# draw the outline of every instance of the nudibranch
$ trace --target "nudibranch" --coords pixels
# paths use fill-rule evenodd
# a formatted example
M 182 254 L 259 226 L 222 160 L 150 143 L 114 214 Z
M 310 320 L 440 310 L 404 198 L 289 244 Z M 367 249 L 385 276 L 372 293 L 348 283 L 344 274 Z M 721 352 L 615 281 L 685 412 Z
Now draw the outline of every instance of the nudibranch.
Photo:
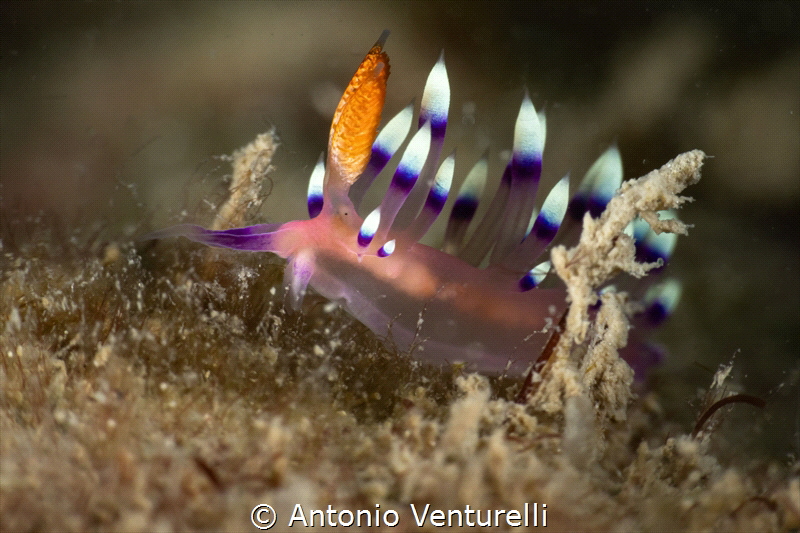
M 497 190 L 480 222 L 468 233 L 487 178 L 487 159 L 482 157 L 467 175 L 453 203 L 441 250 L 418 242 L 444 209 L 454 177 L 454 153 L 442 158 L 450 100 L 450 86 L 442 54 L 429 74 L 422 97 L 416 128 L 412 128 L 414 109 L 410 104 L 378 131 L 390 71 L 389 58 L 383 48 L 388 32 L 384 33 L 357 68 L 336 109 L 331 126 L 326 161 L 321 157 L 312 173 L 308 188 L 309 219 L 215 231 L 187 223 L 150 234 L 151 239 L 180 236 L 211 246 L 276 254 L 287 260 L 284 277 L 287 306 L 298 309 L 308 287 L 345 308 L 354 317 L 401 350 L 414 349 L 415 356 L 432 363 L 462 362 L 475 371 L 521 373 L 536 359 L 568 307 L 564 287 L 541 288 L 550 262 L 537 260 L 550 245 L 565 219 L 577 225 L 587 210 L 594 215 L 601 212 L 622 181 L 620 153 L 613 146 L 591 167 L 577 192 L 570 201 L 568 176 L 559 181 L 536 210 L 535 200 L 541 173 L 546 130 L 544 115 L 536 111 L 526 91 L 516 120 L 512 154 Z M 358 211 L 366 190 L 410 136 L 381 204 L 362 218 Z M 669 234 L 649 235 L 645 228 L 637 228 L 637 241 L 648 260 L 667 259 L 674 243 Z M 668 312 L 676 299 L 672 288 L 672 301 L 656 294 L 649 303 Z

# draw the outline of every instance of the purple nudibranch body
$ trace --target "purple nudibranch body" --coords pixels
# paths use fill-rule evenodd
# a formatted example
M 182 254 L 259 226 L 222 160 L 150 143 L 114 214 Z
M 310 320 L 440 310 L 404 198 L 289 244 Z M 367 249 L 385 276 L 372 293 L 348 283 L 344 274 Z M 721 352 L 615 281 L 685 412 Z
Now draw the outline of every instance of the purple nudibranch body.
M 550 246 L 569 208 L 571 224 L 589 208 L 600 211 L 622 179 L 621 160 L 614 146 L 594 164 L 575 198 L 570 201 L 567 176 L 556 185 L 537 212 L 535 201 L 541 170 L 546 128 L 543 114 L 536 112 L 526 91 L 516 124 L 513 154 L 500 185 L 480 223 L 466 238 L 486 176 L 486 160 L 479 161 L 464 183 L 450 215 L 444 246 L 445 252 L 418 242 L 444 208 L 453 178 L 453 155 L 441 159 L 451 92 L 442 55 L 432 70 L 423 93 L 418 123 L 381 205 L 363 219 L 357 211 L 365 190 L 408 137 L 412 122 L 412 107 L 407 107 L 377 133 L 390 68 L 381 37 L 361 64 L 342 97 L 333 120 L 326 165 L 320 160 L 312 175 L 308 191 L 309 219 L 216 231 L 193 225 L 182 225 L 155 232 L 149 238 L 182 236 L 207 245 L 248 251 L 271 252 L 288 260 L 284 276 L 287 305 L 298 310 L 309 286 L 324 297 L 341 304 L 350 314 L 402 351 L 415 347 L 414 356 L 433 363 L 462 362 L 477 371 L 521 373 L 536 359 L 568 307 L 564 287 L 540 288 L 550 262 L 537 259 Z M 637 238 L 637 246 L 645 246 L 646 238 Z

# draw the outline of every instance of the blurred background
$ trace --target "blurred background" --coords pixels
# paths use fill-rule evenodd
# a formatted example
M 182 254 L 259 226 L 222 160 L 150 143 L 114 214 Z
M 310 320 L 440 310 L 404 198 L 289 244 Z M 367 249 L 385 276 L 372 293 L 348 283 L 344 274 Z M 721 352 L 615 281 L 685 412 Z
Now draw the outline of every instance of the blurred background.
M 696 225 L 688 238 L 681 238 L 669 270 L 685 282 L 684 301 L 659 337 L 673 355 L 649 384 L 662 398 L 666 417 L 690 426 L 699 408 L 698 390 L 707 388 L 718 365 L 735 359 L 734 375 L 739 390 L 767 399 L 764 413 L 736 405 L 727 424 L 730 444 L 738 450 L 788 461 L 800 453 L 800 77 L 800 4 L 793 2 L 137 2 L 4 2 L 0 3 L 0 198 L 3 224 L 44 212 L 81 224 L 98 217 L 131 234 L 145 217 L 155 226 L 171 223 L 181 211 L 195 212 L 187 198 L 230 171 L 218 157 L 250 142 L 257 134 L 274 128 L 281 141 L 262 219 L 273 222 L 305 216 L 305 182 L 320 152 L 325 149 L 332 112 L 354 69 L 385 27 L 392 31 L 386 46 L 392 67 L 384 120 L 419 96 L 430 68 L 444 49 L 452 91 L 448 148 L 458 147 L 457 176 L 462 176 L 487 147 L 491 147 L 491 174 L 497 179 L 512 141 L 514 119 L 526 86 L 537 108 L 546 110 L 548 134 L 543 181 L 547 187 L 568 171 L 577 179 L 611 143 L 618 142 L 628 178 L 640 176 L 685 151 L 699 147 L 709 155 L 701 183 L 686 192 L 697 200 L 679 213 L 682 219 Z

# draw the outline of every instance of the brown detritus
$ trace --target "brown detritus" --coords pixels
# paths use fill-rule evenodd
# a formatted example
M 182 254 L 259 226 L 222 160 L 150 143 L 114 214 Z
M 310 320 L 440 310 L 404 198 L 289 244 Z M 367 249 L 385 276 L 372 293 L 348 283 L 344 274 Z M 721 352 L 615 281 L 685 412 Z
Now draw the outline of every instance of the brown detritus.
M 639 278 L 659 263 L 642 264 L 636 261 L 633 239 L 623 232 L 629 223 L 638 216 L 648 221 L 654 230 L 686 233 L 687 226 L 675 219 L 659 220 L 658 211 L 678 207 L 691 199 L 678 195 L 683 189 L 698 182 L 705 153 L 695 150 L 680 155 L 660 168 L 640 178 L 624 182 L 598 219 L 593 219 L 587 212 L 578 244 L 569 249 L 563 245 L 552 248 L 551 259 L 555 270 L 567 287 L 570 306 L 566 314 L 566 322 L 552 355 L 548 354 L 548 370 L 528 402 L 551 414 L 562 412 L 564 399 L 587 394 L 592 398 L 601 419 L 625 420 L 627 406 L 632 398 L 631 386 L 633 379 L 631 368 L 619 358 L 618 350 L 626 345 L 631 311 L 626 294 L 607 290 L 601 297 L 602 303 L 593 320 L 589 315 L 590 309 L 598 303 L 597 289 L 622 271 Z
M 197 466 L 209 479 L 213 484 L 217 490 L 221 491 L 224 490 L 224 484 L 223 484 L 214 468 L 210 466 L 206 460 L 199 456 L 195 456 L 194 461 Z
M 692 436 L 696 438 L 702 431 L 709 419 L 722 407 L 735 403 L 746 403 L 762 409 L 766 406 L 766 401 L 758 397 L 746 394 L 734 394 L 717 401 L 704 411 L 697 421 L 692 432 Z
M 264 200 L 262 189 L 265 181 L 274 168 L 271 163 L 275 151 L 279 145 L 274 131 L 259 134 L 252 142 L 236 151 L 229 158 L 232 164 L 233 172 L 229 188 L 229 197 L 219 209 L 211 226 L 212 230 L 222 230 L 245 225 L 247 212 L 251 210 L 258 209 Z
M 666 231 L 683 234 L 687 234 L 687 225 L 675 219 L 662 220 L 657 217 L 659 211 L 678 207 L 691 199 L 679 195 L 685 188 L 698 182 L 700 178 L 700 169 L 706 156 L 701 150 L 695 150 L 680 155 L 660 168 L 640 178 L 624 182 L 598 220 L 587 213 L 584 217 L 579 245 L 569 249 L 562 245 L 554 248 L 551 254 L 553 265 L 560 278 L 567 284 L 571 305 L 568 313 L 566 342 L 580 344 L 585 340 L 589 326 L 588 309 L 597 302 L 593 291 L 619 272 L 625 272 L 638 278 L 659 265 L 638 263 L 635 259 L 633 239 L 624 233 L 624 228 L 638 216 L 646 220 L 656 232 Z
M 232 175 L 228 190 L 229 196 L 220 207 L 211 225 L 212 230 L 222 230 L 245 225 L 248 213 L 252 213 L 258 210 L 265 196 L 262 192 L 265 180 L 269 180 L 269 174 L 275 169 L 271 163 L 275 151 L 279 145 L 274 131 L 260 134 L 249 144 L 235 151 L 228 159 L 232 165 Z M 205 279 L 212 279 L 225 265 L 220 263 L 221 252 L 216 249 L 207 249 L 205 252 L 206 260 L 200 271 Z
M 526 375 L 522 386 L 515 399 L 516 402 L 522 404 L 527 403 L 528 398 L 535 393 L 541 380 L 541 377 L 544 373 L 547 365 L 561 337 L 561 332 L 565 329 L 567 312 L 565 311 L 542 352 Z M 538 374 L 539 380 L 533 380 Z

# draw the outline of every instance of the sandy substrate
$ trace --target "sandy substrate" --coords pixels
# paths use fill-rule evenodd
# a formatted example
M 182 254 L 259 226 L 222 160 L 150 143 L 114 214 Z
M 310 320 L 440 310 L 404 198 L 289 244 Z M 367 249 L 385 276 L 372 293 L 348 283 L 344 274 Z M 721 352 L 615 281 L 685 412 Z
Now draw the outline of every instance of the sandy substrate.
M 370 332 L 324 302 L 310 298 L 302 315 L 287 316 L 280 302 L 281 264 L 257 255 L 209 253 L 183 242 L 103 242 L 103 231 L 67 230 L 50 221 L 40 221 L 33 241 L 5 244 L 0 313 L 4 320 L 0 358 L 0 507 L 3 531 L 115 531 L 249 530 L 252 510 L 262 503 L 272 506 L 254 519 L 268 522 L 277 513 L 278 527 L 310 524 L 312 510 L 332 511 L 315 515 L 316 525 L 355 522 L 355 530 L 412 530 L 487 524 L 502 530 L 536 524 L 563 531 L 702 530 L 775 531 L 800 526 L 800 482 L 785 467 L 774 463 L 756 472 L 721 464 L 711 449 L 719 413 L 699 423 L 691 435 L 662 426 L 658 396 L 633 394 L 633 373 L 617 354 L 629 336 L 625 293 L 605 292 L 600 312 L 592 319 L 584 310 L 596 300 L 594 289 L 621 270 L 641 277 L 648 268 L 634 261 L 634 247 L 623 228 L 638 214 L 663 230 L 686 231 L 682 224 L 652 218 L 656 211 L 684 203 L 678 193 L 698 180 L 704 153 L 694 150 L 636 181 L 629 181 L 599 220 L 588 218 L 579 244 L 554 248 L 553 261 L 574 302 L 559 341 L 526 401 L 516 401 L 522 381 L 464 373 L 463 369 L 420 367 L 411 356 L 386 350 Z M 254 200 L 245 188 L 262 185 L 249 175 L 255 166 L 265 175 L 273 147 L 267 134 L 235 157 L 231 194 L 217 217 L 241 217 Z M 715 376 L 703 412 L 729 394 L 725 383 L 729 368 Z M 74 238 L 56 238 L 64 230 Z

